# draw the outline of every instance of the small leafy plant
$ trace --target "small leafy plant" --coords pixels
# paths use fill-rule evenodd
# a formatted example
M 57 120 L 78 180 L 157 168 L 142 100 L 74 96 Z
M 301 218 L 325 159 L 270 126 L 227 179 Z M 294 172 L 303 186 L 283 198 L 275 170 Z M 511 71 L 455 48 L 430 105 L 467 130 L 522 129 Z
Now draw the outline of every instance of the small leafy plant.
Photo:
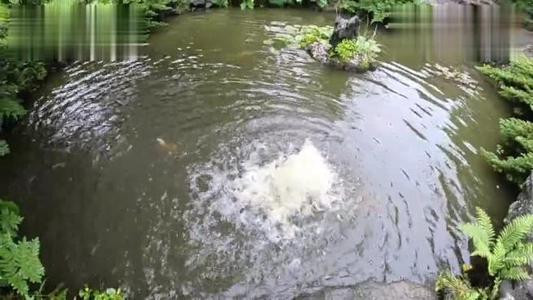
M 88 287 L 83 288 L 85 289 L 80 290 L 78 294 L 81 300 L 122 300 L 126 299 L 121 289 L 107 288 L 107 289 L 103 291 L 92 289 Z
M 381 52 L 380 46 L 373 38 L 364 36 L 365 35 L 360 35 L 354 40 L 350 39 L 346 39 L 342 41 L 338 44 L 334 50 L 333 56 L 337 57 L 343 62 L 347 62 L 353 59 L 358 59 L 363 68 L 367 68 L 375 62 L 379 53 Z
M 515 118 L 500 120 L 500 130 L 505 144 L 499 145 L 496 152 L 490 152 L 481 148 L 481 153 L 493 168 L 498 172 L 505 174 L 508 180 L 517 184 L 521 184 L 533 170 L 533 123 L 528 120 L 523 120 Z M 523 118 L 528 118 L 533 110 L 533 59 L 523 56 L 512 61 L 510 65 L 502 68 L 486 65 L 478 68 L 481 72 L 494 80 L 498 85 L 500 95 L 518 108 L 519 116 Z
M 22 221 L 22 217 L 20 216 L 18 207 L 12 202 L 0 200 L 0 286 L 9 287 L 13 289 L 16 293 L 26 298 L 30 298 L 30 284 L 35 283 L 41 283 L 44 275 L 44 269 L 39 258 L 39 249 L 40 245 L 38 239 L 28 240 L 24 237 L 18 239 L 18 226 Z
M 529 215 L 521 216 L 516 218 L 503 228 L 497 236 L 489 216 L 482 209 L 477 208 L 477 216 L 475 222 L 462 225 L 460 228 L 473 242 L 474 250 L 470 255 L 480 257 L 486 259 L 488 267 L 488 273 L 494 280 L 492 287 L 480 288 L 473 288 L 466 278 L 462 276 L 456 277 L 448 271 L 439 275 L 436 286 L 437 291 L 447 290 L 453 294 L 456 299 L 464 300 L 487 299 L 495 299 L 498 292 L 500 283 L 504 280 L 514 280 L 519 281 L 531 278 L 525 267 L 533 261 L 533 243 L 526 241 L 527 237 L 533 230 L 533 215 Z

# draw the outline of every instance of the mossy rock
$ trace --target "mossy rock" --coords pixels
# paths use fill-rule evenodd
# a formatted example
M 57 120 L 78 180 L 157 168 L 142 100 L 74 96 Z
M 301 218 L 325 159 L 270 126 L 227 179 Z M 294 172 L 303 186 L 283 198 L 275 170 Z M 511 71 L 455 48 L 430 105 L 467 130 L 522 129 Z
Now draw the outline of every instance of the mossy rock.
M 334 68 L 351 72 L 362 73 L 367 71 L 376 69 L 376 63 L 363 63 L 363 60 L 359 56 L 355 56 L 355 57 L 347 61 L 343 61 L 336 57 L 331 55 L 331 46 L 320 42 L 315 42 L 310 45 L 305 49 L 309 54 L 312 57 L 317 61 L 324 64 L 328 65 Z

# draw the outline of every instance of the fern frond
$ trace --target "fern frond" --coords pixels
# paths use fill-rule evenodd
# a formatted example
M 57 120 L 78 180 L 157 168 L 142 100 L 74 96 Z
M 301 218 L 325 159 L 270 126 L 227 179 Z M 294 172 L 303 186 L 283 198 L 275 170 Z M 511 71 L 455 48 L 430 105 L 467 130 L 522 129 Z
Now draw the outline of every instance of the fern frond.
M 504 269 L 500 272 L 500 278 L 508 280 L 522 281 L 530 278 L 530 276 L 527 271 L 519 267 L 512 267 L 514 268 Z
M 493 230 L 487 231 L 487 226 L 484 222 L 487 220 L 482 219 L 483 225 L 479 222 L 473 223 L 467 223 L 460 226 L 461 231 L 473 240 L 474 247 L 473 256 L 478 256 L 488 258 L 491 254 L 491 247 L 492 241 L 494 234 Z
M 9 145 L 7 144 L 5 140 L 0 140 L 0 157 L 4 156 L 10 153 Z
M 38 239 L 36 239 L 29 241 L 24 238 L 18 242 L 14 242 L 8 235 L 3 235 L 0 239 L 0 280 L 7 282 L 9 285 L 21 295 L 29 299 L 29 283 L 40 283 L 44 274 L 44 269 L 38 257 L 40 245 Z
M 487 242 L 488 240 L 489 247 L 493 245 L 494 240 L 495 236 L 495 232 L 490 218 L 486 212 L 482 209 L 478 207 L 476 208 L 477 216 L 477 224 L 483 229 L 486 234 Z
M 22 105 L 16 101 L 8 98 L 3 98 L 1 99 L 0 100 L 0 118 L 11 118 L 17 120 L 19 119 L 26 114 L 26 111 Z
M 6 234 L 14 238 L 17 234 L 18 227 L 22 221 L 22 217 L 20 217 L 18 208 L 15 203 L 9 201 L 5 201 L 0 198 L 0 234 Z
M 526 265 L 533 261 L 533 243 L 527 243 L 529 244 L 522 245 L 516 249 L 508 252 L 504 259 L 504 264 L 508 267 L 518 267 Z
M 532 231 L 533 227 L 533 215 L 524 215 L 516 218 L 509 224 L 503 228 L 498 237 L 497 241 L 502 243 L 503 247 L 508 250 L 511 250 Z
M 504 260 L 505 257 L 507 253 L 507 251 L 503 243 L 499 240 L 495 244 L 492 254 L 487 258 L 488 262 L 488 271 L 491 276 L 495 276 L 501 269 L 505 267 Z

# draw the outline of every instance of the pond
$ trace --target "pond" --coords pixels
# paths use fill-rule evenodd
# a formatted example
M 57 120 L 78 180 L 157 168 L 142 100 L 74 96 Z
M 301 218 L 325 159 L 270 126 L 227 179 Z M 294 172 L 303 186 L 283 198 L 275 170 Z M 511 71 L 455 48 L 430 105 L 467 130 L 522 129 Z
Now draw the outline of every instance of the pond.
M 476 30 L 465 12 L 462 18 L 452 13 L 433 13 L 447 26 L 395 28 L 376 34 L 384 49 L 377 71 L 354 75 L 317 64 L 301 50 L 276 48 L 266 42 L 290 24 L 333 24 L 334 15 L 303 10 L 261 9 L 243 12 L 234 8 L 182 15 L 152 36 L 138 59 L 118 62 L 76 62 L 50 77 L 24 122 L 9 137 L 13 154 L 1 161 L 0 192 L 21 204 L 26 235 L 40 237 L 48 284 L 77 288 L 85 284 L 122 287 L 136 298 L 214 297 L 255 297 L 290 298 L 328 287 L 352 286 L 365 281 L 392 282 L 400 279 L 430 285 L 441 267 L 456 269 L 469 260 L 466 241 L 453 228 L 470 218 L 475 206 L 485 207 L 496 220 L 501 220 L 514 194 L 478 154 L 481 147 L 493 150 L 499 140 L 498 119 L 510 113 L 489 82 L 473 68 L 486 55 L 502 55 L 500 46 L 486 47 L 486 35 Z M 512 35 L 516 31 L 512 27 L 502 29 Z

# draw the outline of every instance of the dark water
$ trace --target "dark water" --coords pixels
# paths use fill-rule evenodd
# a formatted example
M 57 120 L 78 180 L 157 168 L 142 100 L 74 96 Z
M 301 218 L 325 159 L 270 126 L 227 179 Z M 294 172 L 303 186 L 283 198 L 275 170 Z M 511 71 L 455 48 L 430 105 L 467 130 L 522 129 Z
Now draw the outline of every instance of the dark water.
M 498 140 L 498 118 L 508 115 L 506 104 L 497 97 L 495 90 L 473 67 L 479 48 L 464 43 L 444 51 L 442 47 L 469 37 L 467 30 L 442 31 L 443 27 L 416 31 L 395 29 L 377 36 L 384 49 L 378 70 L 360 75 L 333 70 L 316 63 L 300 50 L 273 48 L 265 42 L 288 24 L 330 24 L 335 16 L 299 10 L 260 10 L 243 12 L 230 9 L 180 16 L 151 38 L 147 52 L 136 61 L 108 63 L 100 62 L 75 63 L 51 78 L 27 119 L 10 138 L 14 154 L 0 160 L 0 192 L 21 204 L 25 217 L 25 233 L 40 236 L 49 284 L 122 286 L 136 298 L 225 297 L 229 296 L 287 298 L 333 286 L 350 286 L 367 280 L 388 281 L 405 280 L 430 284 L 440 268 L 448 265 L 455 271 L 468 258 L 466 242 L 456 234 L 455 225 L 469 219 L 475 205 L 483 207 L 500 221 L 513 196 L 478 154 L 480 146 L 493 150 Z

